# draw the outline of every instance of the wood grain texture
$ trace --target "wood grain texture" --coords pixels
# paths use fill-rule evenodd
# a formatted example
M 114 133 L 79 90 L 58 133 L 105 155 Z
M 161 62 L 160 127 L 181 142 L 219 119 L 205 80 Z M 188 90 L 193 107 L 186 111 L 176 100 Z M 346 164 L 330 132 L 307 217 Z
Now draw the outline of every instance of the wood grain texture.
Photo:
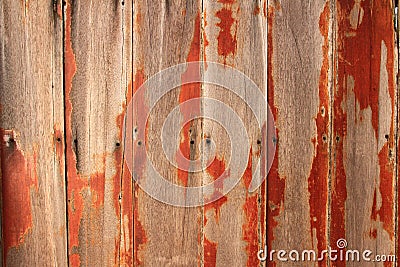
M 204 60 L 220 63 L 238 70 L 255 82 L 261 93 L 255 92 L 253 88 L 225 88 L 204 83 L 202 97 L 217 99 L 235 111 L 243 123 L 248 135 L 248 140 L 238 139 L 230 140 L 230 136 L 235 135 L 217 121 L 204 118 L 202 138 L 207 138 L 216 144 L 215 154 L 212 162 L 204 173 L 203 184 L 208 184 L 218 179 L 224 179 L 224 171 L 232 178 L 243 170 L 243 176 L 233 190 L 216 201 L 204 206 L 204 228 L 203 232 L 204 266 L 259 266 L 260 262 L 257 258 L 257 251 L 265 247 L 265 183 L 252 194 L 248 190 L 262 152 L 261 142 L 263 138 L 261 130 L 250 108 L 254 108 L 251 103 L 246 103 L 233 92 L 240 93 L 244 95 L 265 95 L 266 89 L 266 19 L 262 11 L 264 2 L 258 1 L 232 1 L 221 0 L 217 1 L 204 1 L 204 28 L 203 37 L 205 41 L 204 54 Z M 232 149 L 232 142 L 244 143 L 248 141 L 250 145 L 250 152 L 239 156 L 247 161 L 247 169 L 238 170 L 232 161 L 233 153 L 239 153 Z M 203 105 L 203 114 L 224 114 L 222 120 L 230 124 L 236 123 L 226 110 L 210 105 Z M 219 75 L 210 72 L 205 64 L 205 72 L 207 76 Z M 215 191 L 221 190 L 216 182 Z M 230 79 L 239 79 L 237 76 Z M 223 182 L 222 188 L 227 185 Z
M 63 98 L 63 57 L 61 1 L 36 1 L 32 2 L 18 1 L 0 1 L 0 101 L 1 113 L 0 117 L 1 137 L 1 193 L 2 262 L 2 266 L 30 266 L 34 263 L 40 266 L 67 266 L 66 203 L 64 176 L 64 121 Z
M 120 263 L 120 245 L 124 245 L 123 253 L 129 252 L 121 238 L 121 183 L 130 177 L 123 176 L 122 123 L 124 109 L 129 92 L 128 85 L 130 78 L 130 37 L 131 25 L 128 18 L 132 16 L 130 5 L 119 1 L 84 2 L 74 1 L 67 1 L 64 8 L 65 28 L 65 98 L 66 150 L 68 202 L 68 239 L 69 265 L 74 266 L 114 266 Z M 124 205 L 124 216 L 127 212 Z M 130 199 L 130 193 L 125 196 Z
M 370 249 L 376 254 L 394 255 L 395 245 L 394 233 L 395 225 L 395 199 L 395 149 L 396 110 L 395 106 L 397 65 L 395 65 L 396 52 L 394 39 L 395 35 L 393 23 L 393 1 L 337 1 L 335 14 L 337 23 L 335 60 L 337 67 L 335 71 L 337 78 L 334 94 L 333 130 L 335 138 L 333 144 L 333 154 L 331 218 L 330 226 L 331 238 L 330 242 L 333 247 L 339 238 L 346 238 L 350 249 Z M 365 263 L 365 266 L 394 266 L 390 261 L 385 263 Z M 348 263 L 346 266 L 358 266 L 357 263 Z M 343 262 L 335 266 L 345 266 Z
M 189 61 L 198 61 L 200 57 L 200 39 L 201 5 L 200 1 L 190 1 L 175 0 L 171 1 L 134 1 L 133 48 L 133 91 L 136 92 L 145 80 L 165 68 Z M 180 208 L 161 203 L 145 193 L 142 189 L 135 185 L 134 196 L 134 266 L 197 266 L 201 261 L 201 245 L 199 239 L 201 232 L 201 208 Z M 179 171 L 168 162 L 164 155 L 161 140 L 161 128 L 167 116 L 180 102 L 200 95 L 200 84 L 178 87 L 164 96 L 154 107 L 146 123 L 144 115 L 150 109 L 149 100 L 152 96 L 152 88 L 147 88 L 145 93 L 139 96 L 134 115 L 135 124 L 139 133 L 135 140 L 134 149 L 135 162 L 133 168 L 134 174 L 144 181 L 152 175 L 150 168 L 139 161 L 143 158 L 144 148 L 148 151 L 150 160 L 154 163 L 156 168 L 165 179 L 179 185 L 196 186 L 201 185 L 201 178 L 184 171 Z M 199 121 L 194 121 L 185 125 L 176 125 L 179 129 L 183 128 L 180 136 L 173 142 L 186 158 L 193 159 L 199 151 L 190 142 L 196 140 L 200 133 Z M 186 115 L 182 112 L 182 118 Z
M 0 258 L 4 266 L 337 266 L 397 266 L 392 262 L 349 262 L 327 259 L 317 262 L 284 262 L 277 259 L 277 250 L 315 250 L 317 254 L 328 248 L 337 249 L 337 240 L 346 238 L 348 250 L 371 250 L 374 255 L 392 255 L 399 251 L 398 222 L 398 173 L 399 141 L 398 46 L 393 19 L 396 0 L 191 0 L 146 1 L 142 0 L 62 1 L 19 1 L 1 0 L 0 5 L 0 234 Z M 248 103 L 226 88 L 205 82 L 181 85 L 173 89 L 151 106 L 157 88 L 148 87 L 143 94 L 139 89 L 153 75 L 171 66 L 194 61 L 211 61 L 240 71 L 254 81 L 268 101 L 276 122 L 276 155 L 266 182 L 252 194 L 249 189 L 259 159 L 264 160 L 265 128 L 260 129 Z M 213 196 L 220 196 L 218 200 L 201 207 L 176 207 L 161 202 L 146 193 L 132 177 L 150 182 L 154 173 L 145 160 L 146 151 L 153 166 L 168 181 L 181 186 L 194 187 L 213 183 L 222 175 L 222 181 L 214 184 Z M 234 142 L 244 145 L 244 139 L 230 140 L 231 132 L 219 122 L 204 117 L 185 123 L 194 114 L 217 114 L 231 125 L 236 124 L 226 110 L 206 102 L 206 98 L 218 99 L 236 112 L 248 134 L 250 151 L 239 155 L 248 165 L 241 171 L 232 162 Z M 174 146 L 176 166 L 166 158 L 161 134 L 167 117 L 178 105 L 179 118 L 172 127 L 181 131 L 167 145 Z M 183 82 L 197 74 L 202 79 L 219 76 L 209 64 L 199 65 L 201 71 L 184 67 L 179 79 Z M 204 170 L 194 173 L 182 170 L 193 166 L 177 159 L 179 150 L 189 160 L 201 160 Z M 127 107 L 132 99 L 136 99 L 133 108 L 133 129 L 123 129 Z M 221 194 L 228 176 L 243 176 L 235 188 L 226 195 Z M 259 262 L 257 252 L 265 247 L 274 252 L 272 262 Z M 246 96 L 257 95 L 253 88 L 241 86 L 235 90 Z M 134 141 L 132 147 L 125 146 L 124 134 L 132 134 Z M 133 155 L 133 167 L 124 161 L 127 155 Z M 201 97 L 188 108 L 183 103 Z M 215 156 L 212 152 L 210 144 L 215 145 Z M 160 81 L 164 89 L 168 81 Z
M 330 6 L 328 1 L 270 1 L 268 8 L 269 33 L 268 52 L 268 100 L 276 121 L 277 133 L 277 149 L 274 163 L 268 177 L 268 249 L 273 250 L 310 250 L 321 251 L 326 249 L 328 234 L 327 224 L 328 220 L 328 197 L 330 130 L 330 112 L 331 108 L 330 97 L 331 81 L 329 77 L 331 65 L 330 54 Z M 287 263 L 277 260 L 276 253 L 270 266 L 282 266 Z M 315 265 L 326 266 L 326 261 L 321 261 Z

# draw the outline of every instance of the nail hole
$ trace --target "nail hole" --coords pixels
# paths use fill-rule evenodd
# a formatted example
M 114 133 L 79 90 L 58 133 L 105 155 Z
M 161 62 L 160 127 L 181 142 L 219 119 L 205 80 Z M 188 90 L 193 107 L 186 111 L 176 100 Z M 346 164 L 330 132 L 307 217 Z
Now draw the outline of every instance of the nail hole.
M 57 137 L 56 141 L 59 142 L 61 142 L 61 138 L 59 137 Z
M 120 147 L 121 143 L 120 145 L 120 142 L 116 142 L 116 147 Z
M 389 139 L 389 135 L 387 133 L 385 136 L 386 137 L 384 138 L 388 140 Z
M 15 139 L 14 138 L 10 138 L 9 141 L 10 143 L 14 143 L 15 141 Z
M 339 142 L 340 141 L 340 137 L 338 136 L 336 136 L 336 141 Z
M 137 127 L 136 129 L 135 127 L 134 132 L 137 133 L 138 131 Z
M 257 144 L 260 145 L 261 144 L 261 140 L 257 140 Z
M 211 139 L 207 138 L 206 141 L 207 144 L 210 144 L 211 143 Z
M 142 145 L 142 141 L 138 141 L 138 145 L 141 146 Z
M 323 141 L 326 142 L 327 140 L 327 136 L 324 134 L 322 137 Z
M 277 144 L 278 140 L 275 136 L 274 138 L 273 136 L 272 141 L 274 144 Z
M 77 144 L 78 140 L 77 142 L 77 138 L 76 140 L 75 138 L 73 142 L 76 144 Z
M 193 145 L 195 143 L 194 140 L 191 140 L 190 143 L 191 144 Z
M 124 1 L 123 0 L 121 4 L 122 4 L 123 7 L 124 5 Z

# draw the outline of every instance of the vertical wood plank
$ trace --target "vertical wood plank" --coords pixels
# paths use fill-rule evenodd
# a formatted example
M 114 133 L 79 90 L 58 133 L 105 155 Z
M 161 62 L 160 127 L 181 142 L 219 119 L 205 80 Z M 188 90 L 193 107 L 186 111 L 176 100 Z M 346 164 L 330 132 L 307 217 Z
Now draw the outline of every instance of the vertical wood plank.
M 71 266 L 111 266 L 118 265 L 120 260 L 121 230 L 121 189 L 123 158 L 122 141 L 122 121 L 130 77 L 130 23 L 131 11 L 130 4 L 123 1 L 115 1 L 90 2 L 66 1 L 64 9 L 65 25 L 65 76 L 66 156 L 68 181 L 67 185 L 68 197 L 68 220 L 69 262 Z
M 268 43 L 269 62 L 268 69 L 268 100 L 276 121 L 277 133 L 277 149 L 275 159 L 268 178 L 268 233 L 267 237 L 269 250 L 314 250 L 320 252 L 327 248 L 328 192 L 330 141 L 331 137 L 330 128 L 330 95 L 331 81 L 329 77 L 332 64 L 330 57 L 330 32 L 330 6 L 329 1 L 270 1 L 268 7 L 269 38 Z M 269 266 L 283 266 L 284 262 L 277 260 L 276 252 Z M 326 266 L 326 261 L 321 261 L 315 265 Z
M 2 223 L 2 266 L 28 266 L 34 263 L 41 266 L 67 266 L 66 211 L 66 202 L 64 177 L 64 153 L 63 78 L 62 64 L 63 42 L 61 1 L 0 1 L 0 85 L 1 169 Z
M 131 173 L 126 163 L 125 158 L 123 159 L 121 182 L 120 207 L 120 245 L 119 266 L 133 266 L 133 245 L 133 233 L 134 229 L 133 212 L 133 181 Z M 117 118 L 118 126 L 122 128 L 127 107 L 132 97 L 132 52 L 133 10 L 133 1 L 124 1 L 121 2 L 122 6 L 123 35 L 122 44 L 122 73 L 121 84 L 122 88 L 127 88 L 126 95 L 126 100 L 124 104 L 124 111 Z M 121 128 L 119 140 L 123 140 L 121 144 L 125 156 L 125 149 L 123 139 L 124 129 Z
M 133 92 L 136 93 L 145 80 L 163 69 L 181 63 L 200 60 L 200 48 L 201 6 L 200 1 L 185 1 L 181 0 L 148 2 L 140 0 L 134 0 L 133 46 Z M 200 243 L 201 223 L 201 208 L 174 207 L 160 202 L 147 195 L 136 183 L 134 191 L 134 266 L 195 266 L 201 263 L 201 247 Z M 150 159 L 163 177 L 170 182 L 183 186 L 201 186 L 201 177 L 179 170 L 166 161 L 160 137 L 163 122 L 174 107 L 191 98 L 200 96 L 200 84 L 191 84 L 173 90 L 156 103 L 147 121 L 144 115 L 149 109 L 149 100 L 152 96 L 152 88 L 147 88 L 145 93 L 140 96 L 135 108 L 134 121 L 138 133 L 133 145 L 135 162 L 133 169 L 134 174 L 144 181 L 153 175 L 149 167 L 140 162 L 146 149 Z M 198 152 L 190 141 L 196 141 L 200 133 L 199 121 L 194 121 L 184 125 L 175 125 L 181 129 L 181 136 L 173 143 L 187 159 L 193 159 Z M 181 110 L 182 119 L 186 118 L 185 110 Z
M 248 160 L 247 167 L 243 172 L 243 176 L 234 189 L 226 195 L 204 207 L 204 228 L 203 232 L 204 266 L 259 266 L 260 262 L 257 258 L 257 252 L 264 247 L 265 233 L 265 183 L 252 194 L 248 191 L 257 163 L 260 158 L 262 134 L 252 112 L 250 103 L 246 103 L 231 91 L 226 88 L 205 83 L 202 96 L 221 101 L 236 112 L 243 123 L 249 136 L 250 151 L 248 155 L 240 155 L 243 159 Z M 204 38 L 205 42 L 204 55 L 204 60 L 220 63 L 238 70 L 242 72 L 252 80 L 259 88 L 261 95 L 265 95 L 266 75 L 266 20 L 263 11 L 265 2 L 259 1 L 251 1 L 219 0 L 217 1 L 204 1 Z M 237 152 L 232 150 L 232 142 L 243 142 L 248 140 L 230 140 L 230 136 L 236 134 L 229 131 L 216 121 L 204 118 L 202 138 L 206 138 L 215 144 L 215 155 L 211 163 L 203 173 L 203 184 L 208 184 L 223 178 L 224 172 L 229 173 L 230 178 L 240 173 L 234 173 L 235 168 L 230 161 Z M 220 110 L 210 105 L 203 105 L 204 114 L 226 113 L 226 110 Z M 257 95 L 253 88 L 229 88 L 237 92 L 241 90 L 244 95 L 250 94 Z M 206 63 L 204 72 L 209 76 L 218 75 L 209 71 Z M 215 191 L 220 193 L 221 189 L 215 183 Z M 231 120 L 227 113 L 225 121 Z M 231 77 L 237 81 L 239 77 Z
M 344 1 L 338 0 L 336 4 L 337 36 L 335 59 L 337 63 L 337 85 L 334 92 L 334 125 L 332 195 L 330 233 L 331 231 L 331 245 L 335 248 L 337 239 L 344 238 L 348 241 L 348 248 L 361 250 L 368 249 L 377 254 L 394 254 L 395 246 L 394 234 L 395 226 L 394 201 L 395 189 L 395 141 L 395 80 L 397 73 L 397 66 L 395 66 L 395 35 L 393 21 L 393 1 Z M 373 263 L 364 266 L 394 266 L 390 261 L 380 265 Z M 347 266 L 358 266 L 358 263 L 348 263 Z M 343 262 L 335 266 L 346 266 Z

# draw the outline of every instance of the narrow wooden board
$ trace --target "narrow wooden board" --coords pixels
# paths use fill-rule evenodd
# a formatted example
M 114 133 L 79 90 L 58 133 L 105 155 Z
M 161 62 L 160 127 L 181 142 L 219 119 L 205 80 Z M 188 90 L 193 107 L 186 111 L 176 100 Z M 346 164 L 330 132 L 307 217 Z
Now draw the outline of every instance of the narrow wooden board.
M 130 4 L 123 1 L 82 2 L 74 1 L 66 1 L 64 8 L 65 39 L 65 107 L 67 182 L 68 204 L 68 242 L 69 262 L 70 266 L 111 266 L 118 265 L 120 261 L 121 231 L 121 188 L 123 161 L 122 138 L 122 125 L 130 77 L 131 51 L 129 43 L 131 38 L 131 24 L 128 18 L 132 16 Z M 129 246 L 121 250 L 124 254 L 129 250 Z M 124 216 L 127 208 L 124 205 Z M 127 199 L 132 196 L 127 194 Z
M 258 88 L 244 87 L 239 89 L 240 83 L 236 84 L 235 88 L 228 88 L 204 83 L 202 97 L 219 100 L 226 105 L 223 109 L 210 104 L 203 104 L 203 113 L 212 115 L 223 114 L 220 122 L 205 118 L 203 123 L 202 136 L 215 144 L 215 155 L 211 155 L 211 163 L 203 173 L 203 184 L 214 183 L 215 193 L 221 193 L 225 186 L 224 179 L 238 175 L 243 175 L 232 191 L 215 202 L 205 205 L 203 219 L 204 225 L 203 234 L 204 266 L 257 266 L 261 264 L 257 257 L 257 252 L 265 247 L 265 183 L 254 192 L 248 192 L 251 182 L 262 152 L 262 125 L 258 125 L 256 118 L 251 109 L 255 103 L 247 103 L 236 94 L 265 96 L 266 88 L 266 47 L 267 43 L 266 32 L 266 20 L 264 12 L 264 2 L 258 1 L 237 1 L 221 0 L 217 1 L 204 1 L 204 60 L 219 63 L 239 71 L 230 79 L 240 81 L 244 80 L 237 74 L 241 72 L 255 82 Z M 233 162 L 234 154 L 240 153 L 233 149 L 233 142 L 243 144 L 249 142 L 250 150 L 245 154 L 239 156 L 247 162 L 245 169 L 237 169 Z M 228 125 L 237 124 L 229 114 L 229 107 L 234 110 L 245 128 L 248 137 L 229 139 L 237 134 L 226 127 Z M 208 70 L 209 66 L 205 63 L 204 70 L 206 76 L 218 76 L 218 74 Z M 206 144 L 204 150 L 207 151 L 209 145 Z M 219 123 L 228 122 L 225 126 Z
M 268 177 L 268 234 L 267 238 L 269 250 L 296 250 L 300 251 L 309 250 L 321 251 L 327 248 L 328 196 L 330 134 L 330 112 L 331 108 L 330 97 L 331 82 L 329 78 L 331 62 L 330 57 L 330 1 L 270 1 L 268 8 L 269 41 L 268 46 L 268 100 L 276 121 L 277 133 L 277 149 L 274 163 Z M 276 252 L 270 266 L 282 266 L 287 263 L 278 260 Z M 314 265 L 326 266 L 326 260 Z
M 333 149 L 330 242 L 331 246 L 336 248 L 337 239 L 343 238 L 347 240 L 347 249 L 372 250 L 374 255 L 381 254 L 389 255 L 395 253 L 395 199 L 395 163 L 396 101 L 397 93 L 395 80 L 397 73 L 395 39 L 395 31 L 393 23 L 393 1 L 342 1 L 335 1 L 335 27 L 337 27 L 334 58 L 336 85 L 334 91 L 333 122 Z M 392 262 L 383 263 L 363 263 L 363 266 L 394 266 Z M 359 266 L 358 263 L 349 263 L 346 266 Z M 345 266 L 343 261 L 334 266 Z
M 180 63 L 200 60 L 200 45 L 201 5 L 200 1 L 185 1 L 181 0 L 149 2 L 138 0 L 133 2 L 134 9 L 133 38 L 133 92 L 136 93 L 145 80 L 162 70 Z M 201 263 L 201 208 L 174 207 L 156 200 L 145 192 L 135 184 L 134 195 L 134 266 L 196 266 Z M 166 180 L 182 186 L 201 186 L 201 176 L 183 171 L 179 171 L 166 160 L 161 141 L 161 129 L 167 116 L 179 103 L 200 95 L 200 84 L 194 84 L 186 86 L 179 87 L 167 94 L 150 110 L 149 104 L 153 88 L 147 88 L 145 93 L 140 95 L 135 108 L 134 121 L 138 133 L 133 144 L 134 154 L 134 160 L 133 173 L 143 181 L 150 178 L 154 175 L 142 160 L 145 148 L 150 160 L 154 163 L 155 167 Z M 183 155 L 189 159 L 193 159 L 198 153 L 197 146 L 190 143 L 196 140 L 200 134 L 200 124 L 197 120 L 185 125 L 176 125 L 182 132 L 172 144 L 182 151 Z M 144 114 L 149 111 L 150 115 L 147 122 Z M 181 117 L 186 118 L 185 110 L 181 110 Z
M 0 2 L 0 81 L 1 173 L 1 190 L 2 194 L 1 211 L 1 232 L 2 266 L 29 266 L 33 263 L 39 266 L 67 266 L 66 210 L 64 153 L 63 70 L 62 59 L 63 43 L 61 1 L 5 1 Z

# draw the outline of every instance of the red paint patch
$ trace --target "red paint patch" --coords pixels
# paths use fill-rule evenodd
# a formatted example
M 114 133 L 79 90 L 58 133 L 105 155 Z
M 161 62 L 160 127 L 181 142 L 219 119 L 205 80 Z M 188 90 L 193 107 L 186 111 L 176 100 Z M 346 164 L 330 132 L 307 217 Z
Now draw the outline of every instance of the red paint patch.
M 95 200 L 93 203 L 95 208 L 98 208 L 104 204 L 104 200 L 105 180 L 105 174 L 103 173 L 96 173 L 90 176 L 90 188 L 92 192 L 92 194 L 95 198 Z
M 313 139 L 316 154 L 313 160 L 312 168 L 308 180 L 308 188 L 310 195 L 309 201 L 310 209 L 311 240 L 318 240 L 316 245 L 319 253 L 320 253 L 327 248 L 327 231 L 326 227 L 327 217 L 327 209 L 328 197 L 327 193 L 328 189 L 329 159 L 329 153 L 328 140 L 323 140 L 323 136 L 329 132 L 330 118 L 329 114 L 323 114 L 322 111 L 327 113 L 329 109 L 329 92 L 328 80 L 329 58 L 328 60 L 329 44 L 328 34 L 329 28 L 329 17 L 330 13 L 329 4 L 326 4 L 323 13 L 321 14 L 319 23 L 322 36 L 324 36 L 324 43 L 322 47 L 323 57 L 323 61 L 320 73 L 319 88 L 319 111 L 315 120 L 317 128 L 317 139 Z M 327 262 L 321 261 L 317 264 L 320 266 L 325 266 Z M 316 235 L 315 237 L 313 229 L 315 230 Z
M 3 234 L 4 256 L 3 263 L 5 266 L 8 253 L 11 248 L 15 248 L 24 243 L 26 235 L 30 232 L 33 226 L 32 218 L 31 197 L 31 188 L 38 189 L 38 180 L 36 168 L 37 164 L 35 154 L 31 155 L 21 150 L 17 142 L 13 131 L 0 129 L 1 136 L 3 140 L 1 140 L 1 162 L 2 184 L 2 195 L 7 197 L 2 198 L 2 224 Z
M 214 209 L 216 220 L 218 223 L 220 213 L 220 209 L 222 205 L 224 205 L 227 201 L 227 197 L 223 193 L 223 189 L 224 179 L 229 178 L 229 171 L 224 168 L 226 168 L 224 159 L 220 160 L 218 158 L 214 158 L 213 162 L 210 164 L 206 170 L 209 175 L 213 177 L 214 183 L 214 190 L 213 195 L 209 198 L 214 199 L 218 199 L 204 206 L 204 212 L 206 213 L 209 209 Z M 205 223 L 206 225 L 206 220 Z
M 221 29 L 217 38 L 218 42 L 218 54 L 224 58 L 224 64 L 226 64 L 226 60 L 229 55 L 235 56 L 237 41 L 236 39 L 237 23 L 234 18 L 233 20 L 232 14 L 232 10 L 224 7 L 215 14 L 220 20 L 220 22 L 216 24 Z M 232 29 L 233 25 L 235 28 Z M 235 26 L 233 24 L 235 23 Z
M 260 13 L 260 7 L 258 6 L 256 6 L 253 12 L 254 15 L 259 15 Z
M 193 100 L 191 105 L 182 105 L 180 108 L 181 113 L 185 121 L 192 117 L 192 114 L 200 115 L 200 111 L 201 83 L 190 83 L 181 86 L 181 89 L 179 97 L 179 102 L 180 104 L 192 99 L 196 99 L 198 100 Z M 195 21 L 193 37 L 190 49 L 187 58 L 187 62 L 191 62 L 200 61 L 200 33 L 201 35 L 200 26 L 200 12 L 197 16 Z M 188 159 L 192 159 L 190 143 L 190 131 L 194 124 L 191 122 L 184 125 L 182 129 L 183 138 L 181 140 L 179 149 L 183 156 L 184 156 Z M 181 76 L 182 82 L 193 80 L 194 78 L 198 80 L 201 76 L 200 69 L 200 65 L 196 64 L 189 66 L 185 73 Z M 179 162 L 178 177 L 183 186 L 187 187 L 189 174 L 186 170 L 190 169 L 189 168 L 187 160 L 185 163 Z
M 217 244 L 208 240 L 207 238 L 204 238 L 204 266 L 211 267 L 215 267 L 216 265 L 216 264 Z

